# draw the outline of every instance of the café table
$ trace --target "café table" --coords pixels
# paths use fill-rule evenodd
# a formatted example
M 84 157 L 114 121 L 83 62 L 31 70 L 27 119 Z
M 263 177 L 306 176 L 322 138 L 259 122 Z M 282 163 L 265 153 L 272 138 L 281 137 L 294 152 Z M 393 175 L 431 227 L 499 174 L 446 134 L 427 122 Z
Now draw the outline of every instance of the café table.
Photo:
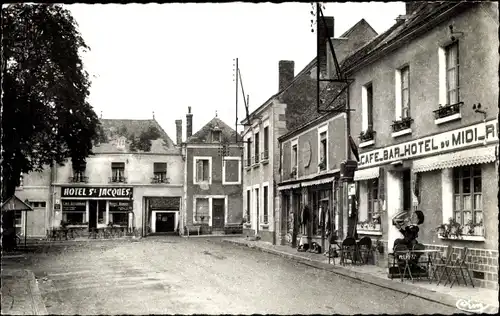
M 398 251 L 394 253 L 395 260 L 400 260 L 404 261 L 404 269 L 402 275 L 400 271 L 401 279 L 403 283 L 407 271 L 410 278 L 414 283 L 414 278 L 412 274 L 411 269 L 413 263 L 418 267 L 424 267 L 420 264 L 425 264 L 425 268 L 427 272 L 428 279 L 432 282 L 432 276 L 431 269 L 433 271 L 434 267 L 433 263 L 435 259 L 435 255 L 441 252 L 440 250 L 428 249 L 421 250 L 410 250 Z M 415 257 L 420 254 L 418 262 L 414 262 Z M 426 255 L 424 261 L 420 261 L 422 255 Z

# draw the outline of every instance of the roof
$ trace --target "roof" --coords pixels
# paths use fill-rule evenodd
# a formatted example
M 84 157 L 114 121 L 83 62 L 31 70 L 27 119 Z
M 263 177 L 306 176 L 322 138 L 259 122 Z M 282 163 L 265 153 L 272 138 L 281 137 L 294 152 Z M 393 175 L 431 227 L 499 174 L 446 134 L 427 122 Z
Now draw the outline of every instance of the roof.
M 363 18 L 350 28 L 344 33 L 339 37 L 342 38 L 348 38 L 354 30 L 356 30 L 358 26 L 364 24 L 370 28 L 375 34 L 378 34 L 368 22 Z
M 390 28 L 385 32 L 376 37 L 361 47 L 356 51 L 348 56 L 341 64 L 341 68 L 348 70 L 357 66 L 360 65 L 360 61 L 365 59 L 371 55 L 393 44 L 395 40 L 399 39 L 413 31 L 419 27 L 427 23 L 444 12 L 454 7 L 462 4 L 464 2 L 440 1 L 435 1 L 433 2 L 422 2 L 415 10 L 412 14 L 407 16 L 407 19 L 403 20 L 399 20 Z
M 147 119 L 143 120 L 131 119 L 100 119 L 101 126 L 107 139 L 107 141 L 101 143 L 93 149 L 93 153 L 112 152 L 129 152 L 129 141 L 132 136 L 139 137 L 143 132 L 147 132 L 150 128 L 154 128 L 159 132 L 160 136 L 157 140 L 153 140 L 151 152 L 163 153 L 174 150 L 178 151 L 173 141 L 167 134 L 155 119 Z M 120 145 L 119 140 L 124 140 L 125 144 Z
M 236 131 L 229 126 L 223 121 L 216 116 L 202 127 L 200 130 L 187 139 L 186 143 L 194 144 L 197 143 L 212 143 L 212 131 L 219 129 L 221 132 L 222 142 L 226 142 L 233 143 L 236 138 Z M 238 140 L 240 140 L 240 136 L 238 134 Z
M 2 205 L 1 212 L 16 211 L 33 211 L 33 209 L 31 206 L 24 202 L 15 195 L 13 195 L 5 201 Z

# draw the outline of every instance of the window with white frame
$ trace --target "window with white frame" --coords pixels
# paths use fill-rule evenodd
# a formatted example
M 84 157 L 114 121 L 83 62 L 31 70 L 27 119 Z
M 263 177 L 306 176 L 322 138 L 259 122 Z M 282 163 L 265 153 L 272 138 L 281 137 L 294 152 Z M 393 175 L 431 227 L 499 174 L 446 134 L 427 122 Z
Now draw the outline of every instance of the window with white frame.
M 269 209 L 269 187 L 268 185 L 264 185 L 263 188 L 263 223 L 266 224 L 268 223 L 269 219 L 269 213 L 268 215 Z
M 410 101 L 409 80 L 409 66 L 405 66 L 400 70 L 401 76 L 401 88 L 400 86 L 401 92 L 401 117 L 402 119 L 409 118 L 410 116 Z
M 193 215 L 194 217 L 194 222 L 197 223 L 208 223 L 209 221 L 209 214 L 210 210 L 209 205 L 209 198 L 195 198 L 195 211 Z
M 367 217 L 368 221 L 370 221 L 376 224 L 380 224 L 380 221 L 378 209 L 378 184 L 379 186 L 378 178 L 376 178 L 367 181 L 367 200 L 368 204 L 367 213 Z
M 373 88 L 372 83 L 368 83 L 362 87 L 362 127 L 363 131 L 369 131 L 373 130 Z
M 167 183 L 167 163 L 159 162 L 154 162 L 153 165 L 153 183 Z
M 236 184 L 240 184 L 241 182 L 241 158 L 239 157 L 224 157 L 223 160 L 223 171 L 222 169 L 223 177 L 223 184 L 227 185 Z
M 260 192 L 259 188 L 255 188 L 254 190 L 255 198 L 255 202 L 256 218 L 259 219 L 260 215 Z
M 482 180 L 481 165 L 473 165 L 471 166 L 458 167 L 453 169 L 453 183 L 454 201 L 453 209 L 454 219 L 460 224 L 464 226 L 468 226 L 474 231 L 474 226 L 483 226 L 482 189 Z M 464 231 L 465 234 L 468 233 Z
M 255 132 L 254 137 L 254 163 L 258 163 L 259 161 L 260 150 L 259 145 L 260 140 L 259 139 L 259 132 Z
M 328 125 L 326 125 L 318 130 L 319 134 L 318 153 L 318 165 L 319 171 L 323 171 L 327 169 L 328 151 L 328 132 L 327 134 Z
M 269 126 L 265 126 L 267 127 L 264 127 L 263 136 L 264 146 L 263 151 L 263 155 L 262 159 L 268 159 L 269 157 Z
M 447 104 L 451 105 L 460 102 L 459 91 L 459 57 L 458 42 L 454 42 L 445 48 L 446 62 L 446 98 Z
M 246 222 L 249 223 L 251 219 L 251 189 L 247 189 L 246 207 Z
M 111 166 L 112 172 L 111 182 L 125 182 L 125 163 L 121 162 L 112 162 Z
M 212 166 L 211 157 L 194 157 L 194 171 L 195 169 L 194 176 L 194 184 L 203 183 L 211 183 L 211 172 Z
M 252 162 L 252 159 L 251 138 L 247 138 L 246 143 L 245 141 L 246 151 L 246 166 L 251 166 Z

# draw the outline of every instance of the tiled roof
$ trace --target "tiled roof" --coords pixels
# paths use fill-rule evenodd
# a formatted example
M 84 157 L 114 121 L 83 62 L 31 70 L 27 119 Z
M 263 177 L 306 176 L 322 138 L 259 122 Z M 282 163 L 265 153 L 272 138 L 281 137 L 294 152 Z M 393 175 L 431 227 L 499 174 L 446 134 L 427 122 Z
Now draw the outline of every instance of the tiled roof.
M 151 127 L 156 128 L 161 135 L 159 139 L 152 141 L 151 152 L 164 153 L 175 151 L 179 151 L 177 150 L 174 143 L 155 119 L 142 120 L 128 119 L 100 119 L 101 125 L 108 141 L 95 146 L 93 150 L 95 153 L 112 152 L 129 152 L 129 139 L 131 135 L 138 137 L 144 132 L 146 132 Z M 120 144 L 120 140 L 123 142 Z
M 350 28 L 344 33 L 339 37 L 342 38 L 348 38 L 355 29 L 362 24 L 364 24 L 370 28 L 373 32 L 377 34 L 377 33 L 372 27 L 365 19 L 362 19 L 355 24 L 355 25 Z
M 212 140 L 211 136 L 214 129 L 219 129 L 221 132 L 222 141 L 227 142 L 234 143 L 236 139 L 236 131 L 229 126 L 223 121 L 217 117 L 215 117 L 206 124 L 197 132 L 187 139 L 186 143 L 192 143 L 190 144 L 199 143 L 211 143 Z M 240 136 L 238 136 L 238 140 L 240 140 Z
M 370 41 L 353 53 L 348 56 L 341 64 L 341 68 L 345 70 L 350 69 L 368 56 L 390 45 L 395 40 L 400 38 L 428 22 L 433 18 L 455 6 L 460 3 L 449 1 L 435 1 L 431 2 L 422 2 L 422 4 L 416 8 L 413 14 L 408 16 L 407 20 L 401 20 L 397 22 L 388 30 Z

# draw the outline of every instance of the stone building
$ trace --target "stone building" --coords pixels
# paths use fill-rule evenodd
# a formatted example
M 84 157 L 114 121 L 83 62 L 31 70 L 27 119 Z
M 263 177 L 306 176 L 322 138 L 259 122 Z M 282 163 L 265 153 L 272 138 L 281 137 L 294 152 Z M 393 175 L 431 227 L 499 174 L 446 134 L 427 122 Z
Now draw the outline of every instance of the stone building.
M 100 119 L 105 137 L 93 147 L 94 155 L 87 158 L 85 165 L 75 166 L 69 161 L 63 166 L 49 167 L 38 173 L 34 172 L 24 176 L 21 186 L 17 188 L 16 195 L 23 200 L 27 199 L 34 208 L 34 212 L 29 212 L 26 219 L 19 213 L 17 221 L 20 224 L 27 220 L 28 236 L 44 237 L 48 229 L 57 228 L 63 223 L 69 227 L 80 228 L 83 232 L 111 224 L 130 230 L 134 230 L 144 236 L 151 233 L 172 232 L 179 230 L 179 225 L 184 175 L 184 167 L 180 147 L 174 143 L 155 120 L 126 120 Z
M 286 238 L 286 229 L 280 225 L 287 217 L 282 215 L 281 197 L 278 193 L 278 184 L 283 180 L 280 176 L 285 167 L 282 161 L 281 147 L 277 140 L 288 132 L 302 127 L 321 116 L 317 111 L 316 106 L 317 91 L 316 58 L 295 76 L 294 61 L 279 61 L 279 81 L 278 92 L 251 113 L 248 118 L 242 121 L 245 126 L 243 137 L 245 145 L 243 180 L 243 193 L 245 221 L 244 228 L 244 235 L 259 235 L 263 240 L 275 243 Z M 339 38 L 334 39 L 334 44 L 344 55 L 362 45 L 377 34 L 366 21 L 362 20 L 354 26 Z M 327 17 L 326 22 L 328 33 L 322 25 L 318 28 L 323 47 L 327 47 L 326 42 L 327 36 L 332 38 L 334 22 L 333 17 Z M 328 59 L 328 49 L 323 49 L 319 57 L 322 65 L 323 77 L 331 63 Z
M 391 252 L 396 238 L 402 237 L 390 220 L 399 211 L 421 210 L 426 218 L 420 229 L 418 241 L 427 247 L 443 249 L 449 244 L 457 248 L 468 247 L 470 251 L 468 261 L 476 283 L 484 287 L 498 288 L 498 97 L 498 46 L 498 4 L 493 2 L 424 2 L 407 5 L 406 15 L 400 16 L 392 27 L 346 58 L 341 65 L 348 77 L 354 79 L 349 91 L 352 135 L 359 135 L 360 160 L 355 176 L 359 206 L 357 231 L 359 235 L 380 239 Z M 463 230 L 463 236 L 442 236 L 439 226 L 448 222 L 451 217 Z M 381 256 L 378 264 L 386 264 L 388 258 Z
M 242 149 L 237 140 L 235 131 L 216 116 L 193 135 L 192 130 L 192 122 L 193 116 L 190 106 L 186 118 L 186 141 L 182 146 L 182 150 L 184 162 L 184 191 L 182 221 L 185 235 L 191 230 L 205 234 L 216 234 L 229 233 L 234 229 L 241 227 L 242 221 Z

